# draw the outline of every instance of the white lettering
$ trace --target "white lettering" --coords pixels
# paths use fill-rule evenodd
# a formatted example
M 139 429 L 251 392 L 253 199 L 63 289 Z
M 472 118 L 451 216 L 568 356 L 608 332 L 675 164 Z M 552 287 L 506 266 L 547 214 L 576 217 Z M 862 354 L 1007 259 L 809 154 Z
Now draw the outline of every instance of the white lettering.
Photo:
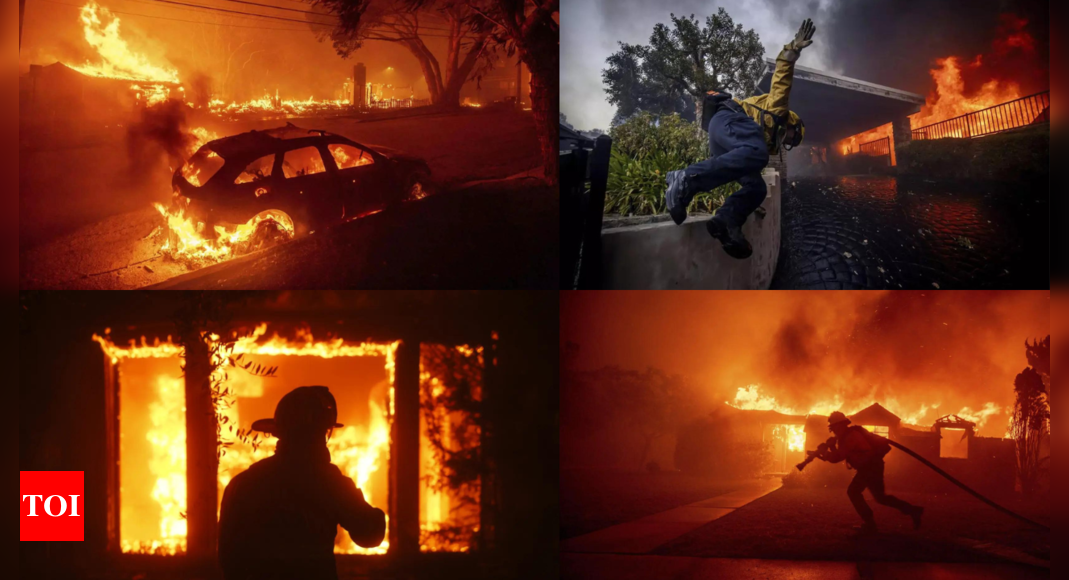
M 44 507 L 47 515 L 54 517 L 58 517 L 63 515 L 66 511 L 67 507 L 66 500 L 62 496 L 54 495 L 47 498 L 44 503 Z M 51 501 L 58 498 L 61 503 L 62 508 L 58 514 L 53 514 L 50 509 Z
M 77 498 L 81 496 L 78 495 L 71 495 L 71 504 L 72 508 L 71 509 L 72 513 L 69 515 L 72 517 L 79 517 L 79 514 L 77 512 Z
M 43 498 L 43 495 L 23 495 L 22 499 L 24 501 L 28 498 L 30 498 L 30 510 L 29 517 L 35 517 L 38 515 L 35 510 L 36 508 L 35 498 Z

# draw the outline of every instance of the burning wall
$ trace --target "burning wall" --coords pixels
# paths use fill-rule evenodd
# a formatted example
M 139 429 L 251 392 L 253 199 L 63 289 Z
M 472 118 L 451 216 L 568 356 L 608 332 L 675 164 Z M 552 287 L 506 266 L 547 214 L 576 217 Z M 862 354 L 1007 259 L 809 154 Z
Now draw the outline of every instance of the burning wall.
M 267 336 L 267 324 L 260 324 L 250 336 L 238 340 L 233 354 L 254 357 L 257 365 L 280 368 L 276 378 L 247 373 L 224 364 L 226 395 L 215 402 L 223 443 L 219 453 L 217 501 L 233 476 L 273 453 L 275 439 L 245 435 L 254 419 L 272 416 L 276 402 L 289 390 L 307 384 L 329 384 L 338 401 L 341 429 L 333 433 L 328 445 L 333 462 L 362 489 L 368 502 L 385 509 L 390 491 L 389 468 L 391 449 L 390 432 L 394 409 L 394 368 L 397 343 L 351 343 L 340 339 L 316 340 L 309 331 L 298 331 L 293 337 Z M 186 498 L 185 385 L 181 375 L 181 348 L 169 340 L 117 346 L 107 337 L 93 336 L 120 371 L 120 498 L 120 543 L 122 551 L 167 555 L 186 551 Z M 467 551 L 472 548 L 480 517 L 479 492 L 479 476 L 455 490 L 441 478 L 453 468 L 451 451 L 478 458 L 479 430 L 464 409 L 435 407 L 431 399 L 421 412 L 423 424 L 420 481 L 420 523 L 423 551 Z M 448 385 L 462 377 L 477 394 L 481 391 L 482 348 L 426 347 L 422 379 L 430 396 L 445 396 Z M 374 549 L 358 548 L 341 529 L 334 550 L 340 554 L 386 554 L 390 541 Z M 445 376 L 445 372 L 460 365 L 466 370 L 460 375 Z M 428 424 L 444 429 L 445 437 L 428 432 Z M 464 433 L 450 428 L 451 424 L 468 426 Z M 447 452 L 436 454 L 432 442 Z

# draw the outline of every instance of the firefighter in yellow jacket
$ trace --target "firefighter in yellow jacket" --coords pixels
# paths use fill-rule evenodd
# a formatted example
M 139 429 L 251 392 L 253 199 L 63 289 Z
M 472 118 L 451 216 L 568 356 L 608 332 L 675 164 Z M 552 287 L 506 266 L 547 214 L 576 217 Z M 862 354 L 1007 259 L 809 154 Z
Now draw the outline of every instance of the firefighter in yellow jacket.
M 760 207 L 768 192 L 761 174 L 771 155 L 778 154 L 781 146 L 789 149 L 800 144 L 804 135 L 804 122 L 787 107 L 795 66 L 802 50 L 812 44 L 816 26 L 807 18 L 792 42 L 786 45 L 778 56 L 769 94 L 735 101 L 728 93 L 710 92 L 704 101 L 702 127 L 708 132 L 711 158 L 681 170 L 669 172 L 666 178 L 668 187 L 665 195 L 668 211 L 677 225 L 682 224 L 687 216 L 687 208 L 697 193 L 711 190 L 737 180 L 742 188 L 727 198 L 718 212 L 707 224 L 708 232 L 722 244 L 727 253 L 738 260 L 752 256 L 752 247 L 742 234 L 741 228 L 750 214 Z

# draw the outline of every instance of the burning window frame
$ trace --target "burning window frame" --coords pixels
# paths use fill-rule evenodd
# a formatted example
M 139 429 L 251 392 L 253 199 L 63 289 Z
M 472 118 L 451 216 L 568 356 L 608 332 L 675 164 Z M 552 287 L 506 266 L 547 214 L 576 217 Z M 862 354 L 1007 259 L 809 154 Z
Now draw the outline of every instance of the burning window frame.
M 291 326 L 270 324 L 274 336 L 266 342 L 320 351 L 303 353 L 324 358 L 364 356 L 384 357 L 391 395 L 388 402 L 389 443 L 387 447 L 388 499 L 376 498 L 375 505 L 388 513 L 388 534 L 383 548 L 335 554 L 340 563 L 349 561 L 358 567 L 369 558 L 432 554 L 438 558 L 492 549 L 494 530 L 494 480 L 486 432 L 478 418 L 474 419 L 480 470 L 473 492 L 469 485 L 469 496 L 475 497 L 477 522 L 467 535 L 435 537 L 440 528 L 421 523 L 425 509 L 424 496 L 433 492 L 424 487 L 429 476 L 422 468 L 429 458 L 425 457 L 427 413 L 426 387 L 435 377 L 424 365 L 424 349 L 430 347 L 475 360 L 482 376 L 468 379 L 476 381 L 477 405 L 494 382 L 498 332 L 485 336 L 420 337 L 396 332 L 379 332 L 368 338 L 354 329 L 331 333 L 328 339 L 313 342 L 313 332 L 322 329 L 303 323 Z M 197 355 L 173 341 L 164 325 L 130 328 L 112 335 L 110 328 L 92 338 L 100 344 L 104 361 L 107 505 L 107 551 L 111 556 L 129 559 L 162 558 L 186 558 L 192 562 L 205 558 L 214 558 L 218 534 L 219 457 L 205 457 L 205 446 L 197 447 L 196 437 L 186 436 L 187 532 L 184 551 L 176 553 L 125 550 L 122 544 L 120 472 L 120 395 L 122 387 L 122 361 L 127 358 L 183 358 L 183 380 L 186 390 L 186 429 L 192 424 L 200 431 L 200 441 L 210 440 L 214 450 L 217 433 L 215 412 L 201 413 L 209 419 L 192 422 L 188 416 L 195 416 L 196 402 L 190 399 L 189 357 Z M 237 326 L 236 336 L 250 336 L 262 342 L 267 323 L 249 323 Z M 192 500 L 197 493 L 211 497 L 197 499 L 202 506 L 199 517 Z M 266 356 L 300 356 L 293 351 L 277 351 Z M 206 462 L 214 468 L 205 470 L 192 467 Z M 434 547 L 423 544 L 427 539 L 436 539 Z

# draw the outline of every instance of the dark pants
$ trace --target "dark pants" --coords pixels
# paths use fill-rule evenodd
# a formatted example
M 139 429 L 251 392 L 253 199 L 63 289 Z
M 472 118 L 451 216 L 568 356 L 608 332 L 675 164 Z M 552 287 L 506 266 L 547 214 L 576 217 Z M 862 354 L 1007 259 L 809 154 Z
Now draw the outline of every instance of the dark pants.
M 877 503 L 896 509 L 907 515 L 912 514 L 916 507 L 885 492 L 884 479 L 884 462 L 880 460 L 869 466 L 859 469 L 857 474 L 848 488 L 848 497 L 858 513 L 866 523 L 874 522 L 873 512 L 864 499 L 863 490 L 869 489 Z
M 770 158 L 761 127 L 744 113 L 730 106 L 722 106 L 711 119 L 708 128 L 711 158 L 692 165 L 684 170 L 688 178 L 688 191 L 695 193 L 709 191 L 737 180 L 743 188 L 727 198 L 717 215 L 727 219 L 731 224 L 741 227 L 749 216 L 761 205 L 767 195 L 767 188 L 761 174 Z

